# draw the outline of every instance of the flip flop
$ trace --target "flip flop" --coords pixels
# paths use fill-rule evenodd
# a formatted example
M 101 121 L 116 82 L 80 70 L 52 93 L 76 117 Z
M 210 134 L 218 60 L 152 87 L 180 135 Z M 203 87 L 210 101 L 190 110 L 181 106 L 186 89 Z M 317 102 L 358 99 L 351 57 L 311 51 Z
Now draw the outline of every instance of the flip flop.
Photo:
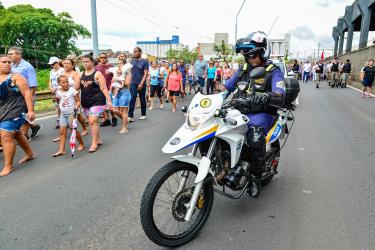
M 94 150 L 90 148 L 88 152 L 91 153 L 97 152 L 95 151 L 98 149 L 94 149 Z
M 64 155 L 66 153 L 57 153 L 53 154 L 53 157 L 58 157 Z
M 56 137 L 58 138 L 55 138 L 51 141 L 56 142 L 60 141 L 60 137 Z

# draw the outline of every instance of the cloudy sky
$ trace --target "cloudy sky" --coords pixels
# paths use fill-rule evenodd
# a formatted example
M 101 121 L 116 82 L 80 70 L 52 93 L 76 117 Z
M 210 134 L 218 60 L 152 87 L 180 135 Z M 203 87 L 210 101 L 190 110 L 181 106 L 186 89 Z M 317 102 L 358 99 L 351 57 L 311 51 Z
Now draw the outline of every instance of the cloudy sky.
M 198 42 L 212 42 L 215 32 L 224 32 L 229 33 L 230 44 L 234 42 L 235 16 L 243 0 L 196 0 L 184 1 L 162 0 L 97 0 L 98 29 L 100 49 L 112 48 L 114 50 L 132 50 L 138 40 L 154 40 L 157 35 L 162 39 L 170 39 L 173 34 L 179 35 L 182 43 L 190 46 L 190 48 L 196 47 Z M 300 56 L 312 54 L 315 49 L 321 44 L 320 48 L 333 49 L 332 27 L 336 25 L 338 16 L 343 16 L 346 5 L 351 5 L 354 0 L 285 0 L 281 1 L 269 0 L 256 1 L 252 0 L 246 0 L 238 19 L 238 38 L 256 30 L 263 30 L 267 33 L 277 16 L 277 20 L 270 34 L 270 38 L 277 38 L 288 32 L 292 33 L 291 44 L 291 52 Z M 56 13 L 64 11 L 70 13 L 75 21 L 91 30 L 90 0 L 2 0 L 3 5 L 7 7 L 17 4 L 30 4 L 36 7 L 50 8 Z M 92 40 L 82 40 L 78 42 L 80 48 L 85 49 L 91 48 Z M 355 34 L 353 45 L 358 44 L 358 34 Z

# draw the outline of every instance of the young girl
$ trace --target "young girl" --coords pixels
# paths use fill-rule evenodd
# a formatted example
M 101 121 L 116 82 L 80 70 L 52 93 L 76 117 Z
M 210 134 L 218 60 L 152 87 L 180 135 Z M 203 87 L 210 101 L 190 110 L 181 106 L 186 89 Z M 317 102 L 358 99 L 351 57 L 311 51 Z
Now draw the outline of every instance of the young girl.
M 69 86 L 68 78 L 64 75 L 60 75 L 57 79 L 58 83 L 61 88 L 58 89 L 56 96 L 59 102 L 60 114 L 60 118 L 59 122 L 60 128 L 60 140 L 59 149 L 52 157 L 57 157 L 65 154 L 65 145 L 68 125 L 70 125 L 73 118 L 74 111 L 79 109 L 80 105 L 79 92 L 74 88 Z M 80 133 L 77 130 L 76 137 L 79 143 L 79 147 L 77 149 L 78 152 L 84 149 L 83 141 Z

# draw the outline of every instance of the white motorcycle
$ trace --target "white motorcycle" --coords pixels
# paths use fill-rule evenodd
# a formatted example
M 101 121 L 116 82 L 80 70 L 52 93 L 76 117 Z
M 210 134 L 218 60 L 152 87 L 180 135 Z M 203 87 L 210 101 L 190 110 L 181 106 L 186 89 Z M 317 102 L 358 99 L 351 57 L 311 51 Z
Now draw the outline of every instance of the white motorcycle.
M 188 109 L 185 105 L 182 110 L 186 115 L 186 121 L 164 146 L 162 150 L 165 153 L 174 153 L 191 146 L 193 147 L 191 153 L 184 155 L 177 155 L 172 157 L 174 160 L 162 167 L 149 181 L 142 198 L 140 209 L 140 216 L 143 229 L 150 240 L 161 246 L 168 247 L 176 247 L 184 244 L 195 238 L 206 222 L 210 214 L 214 198 L 214 191 L 233 199 L 238 199 L 244 194 L 252 180 L 249 149 L 246 140 L 247 125 L 249 118 L 234 108 L 241 98 L 233 98 L 230 102 L 224 103 L 223 93 L 208 95 L 197 93 L 193 99 Z M 294 117 L 292 113 L 295 107 L 292 103 L 297 97 L 299 90 L 299 83 L 293 79 L 286 79 L 286 104 L 279 112 L 279 116 L 266 138 L 267 162 L 262 179 L 262 185 L 268 184 L 277 172 L 281 147 L 280 140 L 284 145 L 294 122 Z M 252 84 L 240 81 L 237 85 L 237 96 L 244 96 Z M 264 67 L 259 70 L 253 70 L 250 75 L 252 80 L 264 75 Z

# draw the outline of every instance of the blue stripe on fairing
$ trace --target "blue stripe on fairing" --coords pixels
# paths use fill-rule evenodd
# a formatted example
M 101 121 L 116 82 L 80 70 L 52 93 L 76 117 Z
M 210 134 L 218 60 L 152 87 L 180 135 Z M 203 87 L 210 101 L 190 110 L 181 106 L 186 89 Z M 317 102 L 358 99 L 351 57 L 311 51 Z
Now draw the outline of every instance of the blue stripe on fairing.
M 177 152 L 186 148 L 190 146 L 203 141 L 211 138 L 215 136 L 216 132 L 217 131 L 213 132 L 212 133 L 205 136 L 198 140 L 193 142 L 182 148 L 177 151 L 175 152 Z

